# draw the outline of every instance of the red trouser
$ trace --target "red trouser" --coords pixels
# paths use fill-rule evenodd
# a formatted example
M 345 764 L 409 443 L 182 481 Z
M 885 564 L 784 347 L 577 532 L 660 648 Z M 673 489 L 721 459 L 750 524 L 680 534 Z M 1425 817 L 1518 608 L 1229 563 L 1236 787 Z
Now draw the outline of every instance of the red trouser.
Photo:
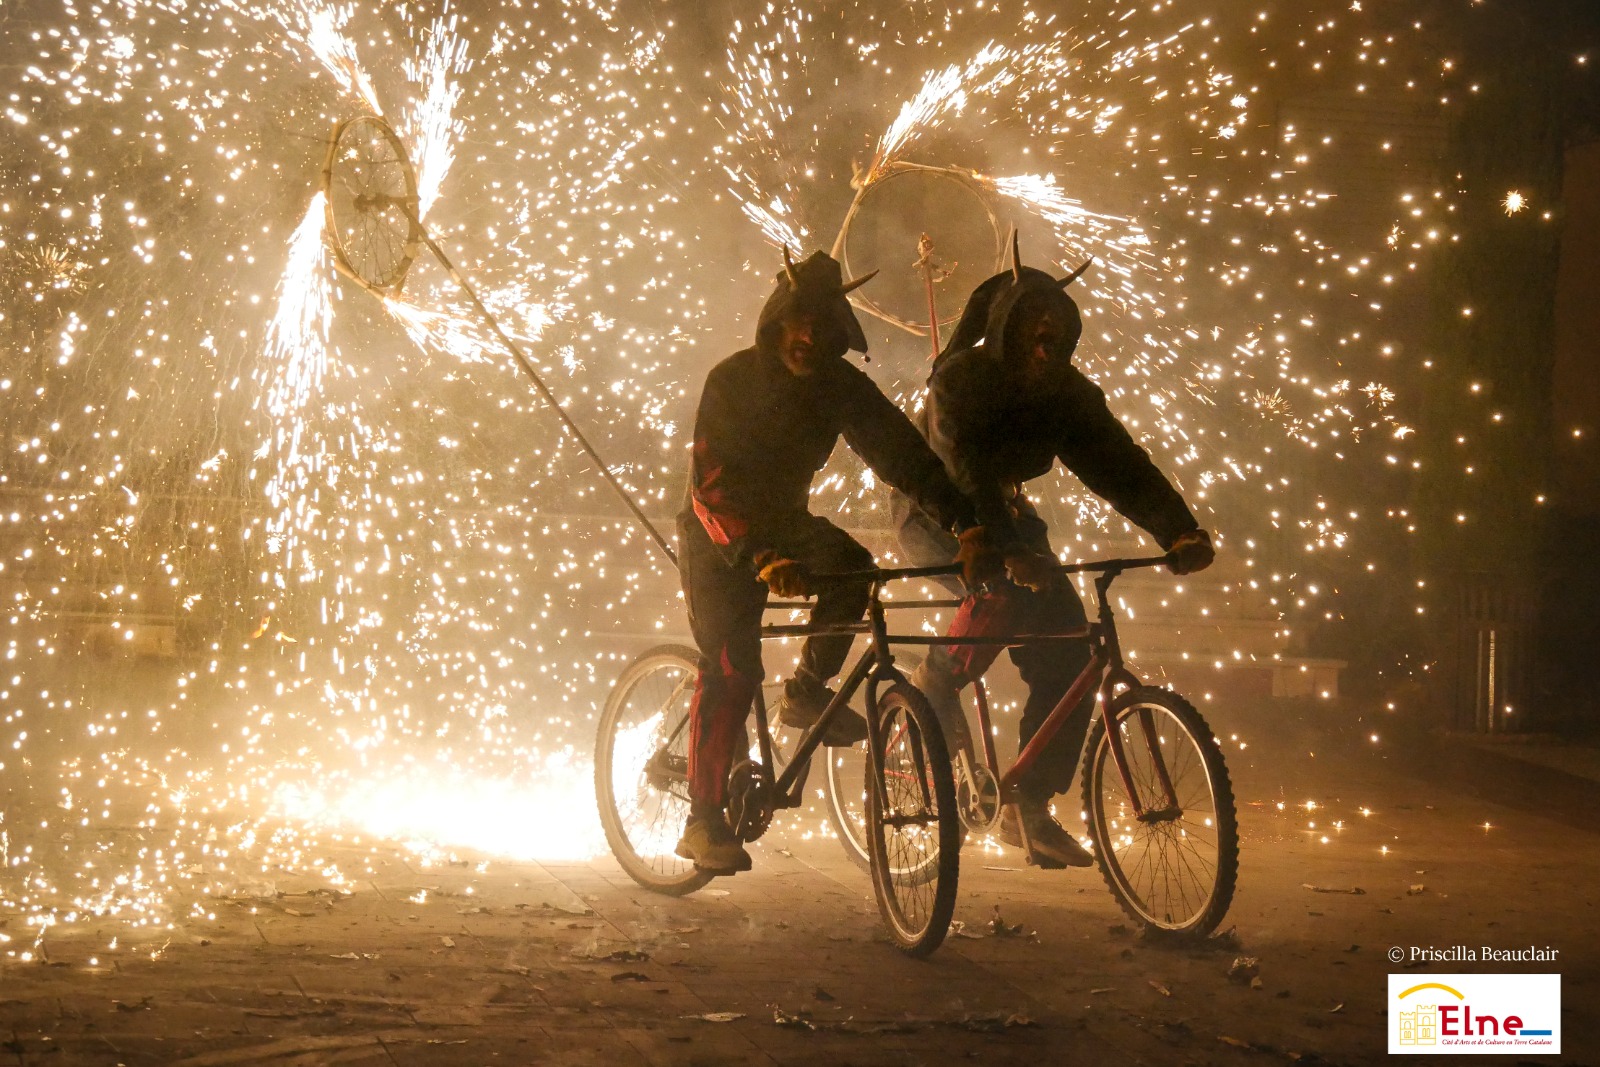
M 1082 604 L 1073 588 L 1064 581 L 1048 591 L 1036 593 L 1004 582 L 996 592 L 965 599 L 946 635 L 951 637 L 984 636 L 1053 631 L 1081 626 L 1087 622 Z M 1010 655 L 1029 691 L 1020 724 L 1019 744 L 1025 747 L 1089 661 L 1090 651 L 1085 642 L 1050 641 L 1012 647 Z M 1092 692 L 1072 713 L 1019 785 L 1028 798 L 1045 800 L 1070 788 L 1082 748 L 1093 705 Z M 910 566 L 939 566 L 950 562 L 958 548 L 957 541 L 904 501 L 896 505 L 899 539 Z M 929 667 L 957 675 L 964 686 L 980 679 L 997 658 L 1002 645 L 971 645 L 967 646 L 936 646 L 930 650 Z M 1019 494 L 1010 502 L 1022 543 L 1034 551 L 1052 554 L 1047 527 L 1025 497 Z M 945 584 L 958 596 L 965 591 L 951 579 Z
M 1084 609 L 1072 587 L 1064 582 L 1042 593 L 1005 583 L 994 592 L 965 598 L 946 634 L 952 637 L 983 637 L 1058 630 L 1085 625 Z M 1051 641 L 1011 647 L 1010 655 L 1029 691 L 1019 727 L 1019 745 L 1025 747 L 1089 661 L 1089 649 L 1083 642 Z M 1018 786 L 1025 795 L 1043 801 L 1070 788 L 1083 745 L 1094 697 L 1092 691 L 1074 710 Z M 934 666 L 953 672 L 967 685 L 983 677 L 1004 646 L 989 644 L 936 646 L 930 654 Z
M 728 773 L 745 743 L 744 726 L 763 675 L 759 633 L 768 591 L 751 567 L 730 567 L 696 518 L 690 513 L 679 520 L 680 569 L 691 628 L 701 657 L 691 712 L 689 747 L 689 788 L 692 808 L 701 811 L 725 805 Z M 816 573 L 848 572 L 873 568 L 875 560 L 867 550 L 825 519 L 800 512 L 784 523 L 772 546 L 784 557 L 800 561 Z M 871 592 L 867 585 L 832 585 L 820 590 L 809 620 L 813 626 L 858 621 L 864 613 Z M 838 673 L 850 650 L 852 635 L 808 638 L 801 651 L 799 670 L 824 683 Z

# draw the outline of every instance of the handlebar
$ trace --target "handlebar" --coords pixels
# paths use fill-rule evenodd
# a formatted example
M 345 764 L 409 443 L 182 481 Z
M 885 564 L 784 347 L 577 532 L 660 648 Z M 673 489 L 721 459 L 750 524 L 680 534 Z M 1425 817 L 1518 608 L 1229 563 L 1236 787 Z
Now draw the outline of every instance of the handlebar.
M 953 576 L 959 576 L 963 570 L 961 563 L 936 566 L 908 568 L 874 568 L 860 571 L 812 574 L 809 579 L 814 583 L 837 584 L 866 582 L 879 583 L 893 580 Z M 1157 556 L 1107 559 L 1059 565 L 1062 574 L 1096 572 L 1116 575 L 1126 570 L 1165 565 L 1172 561 L 1170 554 Z

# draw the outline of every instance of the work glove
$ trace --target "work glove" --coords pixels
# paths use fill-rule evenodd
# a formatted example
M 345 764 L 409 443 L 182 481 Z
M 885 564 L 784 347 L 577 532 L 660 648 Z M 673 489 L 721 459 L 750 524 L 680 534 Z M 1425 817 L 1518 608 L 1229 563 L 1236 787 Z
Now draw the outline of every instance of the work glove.
M 781 598 L 805 598 L 811 596 L 809 569 L 801 562 L 780 556 L 776 551 L 767 550 L 758 554 L 755 559 L 760 580 L 766 583 L 772 593 Z
M 1168 567 L 1171 572 L 1178 575 L 1185 575 L 1206 569 L 1214 561 L 1215 555 L 1209 532 L 1198 528 L 1180 535 L 1168 550 Z
M 1004 572 L 1004 558 L 990 543 L 986 528 L 974 525 L 958 534 L 959 548 L 954 560 L 962 565 L 962 581 L 969 590 L 975 590 L 985 582 L 998 577 Z
M 1029 550 L 1022 550 L 1005 557 L 1005 566 L 1011 581 L 1036 592 L 1042 591 L 1056 583 L 1061 577 L 1060 561 L 1053 555 Z

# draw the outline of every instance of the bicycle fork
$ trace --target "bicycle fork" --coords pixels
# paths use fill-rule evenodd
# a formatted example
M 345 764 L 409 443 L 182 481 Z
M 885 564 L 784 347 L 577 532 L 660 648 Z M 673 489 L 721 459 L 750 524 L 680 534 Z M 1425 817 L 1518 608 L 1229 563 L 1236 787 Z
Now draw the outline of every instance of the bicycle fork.
M 1132 804 L 1134 817 L 1141 822 L 1153 822 L 1176 816 L 1181 811 L 1165 760 L 1162 754 L 1155 724 L 1148 708 L 1139 709 L 1137 717 L 1161 792 L 1162 803 L 1157 808 L 1147 808 L 1143 796 L 1135 785 L 1120 726 L 1110 715 L 1116 688 L 1119 684 L 1131 690 L 1139 684 L 1139 679 L 1124 667 L 1114 617 L 1109 604 L 1109 586 L 1119 572 L 1107 571 L 1096 578 L 1101 649 L 1097 653 L 1103 672 L 1099 693 L 1100 713 L 1105 729 L 1109 751 L 1126 795 Z

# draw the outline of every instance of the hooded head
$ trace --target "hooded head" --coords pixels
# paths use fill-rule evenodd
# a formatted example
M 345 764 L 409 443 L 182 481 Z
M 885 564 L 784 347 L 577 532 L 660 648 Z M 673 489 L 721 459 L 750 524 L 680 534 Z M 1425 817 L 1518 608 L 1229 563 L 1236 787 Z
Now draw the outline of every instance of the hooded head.
M 984 281 L 972 293 L 943 353 L 979 346 L 991 358 L 1020 377 L 1034 377 L 1052 367 L 1068 364 L 1082 333 L 1081 317 L 1075 301 L 1063 291 L 1089 266 L 1088 261 L 1067 277 L 1058 279 L 1044 271 L 1021 265 L 1015 230 L 1011 239 L 1012 262 L 1010 268 Z
M 875 275 L 876 271 L 846 283 L 839 263 L 819 250 L 796 265 L 784 248 L 785 268 L 776 275 L 776 286 L 758 315 L 757 346 L 780 356 L 793 374 L 809 374 L 820 361 L 842 357 L 849 350 L 867 352 L 866 338 L 846 295 Z

